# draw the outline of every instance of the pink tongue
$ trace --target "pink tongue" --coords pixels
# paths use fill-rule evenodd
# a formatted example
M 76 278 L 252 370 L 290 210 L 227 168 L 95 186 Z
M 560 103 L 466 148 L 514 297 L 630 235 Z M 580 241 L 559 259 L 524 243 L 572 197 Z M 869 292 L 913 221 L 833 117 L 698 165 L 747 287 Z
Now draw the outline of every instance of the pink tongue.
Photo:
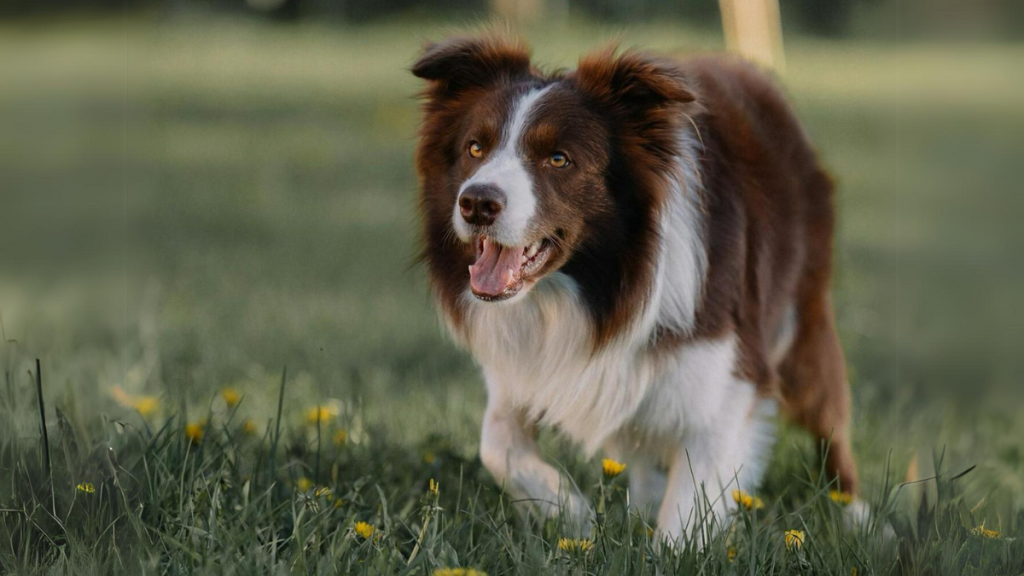
M 470 280 L 473 291 L 477 293 L 497 297 L 516 282 L 515 276 L 521 269 L 524 259 L 524 252 L 522 248 L 511 248 L 505 247 L 485 239 L 482 253 L 470 268 Z

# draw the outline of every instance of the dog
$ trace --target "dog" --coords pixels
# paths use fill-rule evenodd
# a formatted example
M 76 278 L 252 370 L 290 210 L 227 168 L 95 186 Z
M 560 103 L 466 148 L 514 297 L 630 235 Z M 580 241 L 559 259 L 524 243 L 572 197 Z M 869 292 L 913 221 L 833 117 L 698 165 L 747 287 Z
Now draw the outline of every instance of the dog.
M 725 517 L 735 504 L 733 490 L 756 490 L 772 446 L 775 415 L 780 412 L 811 432 L 821 443 L 826 469 L 844 493 L 857 494 L 857 473 L 849 437 L 850 392 L 830 296 L 834 226 L 833 185 L 795 115 L 769 76 L 750 64 L 722 55 L 679 60 L 609 47 L 581 58 L 575 70 L 544 73 L 532 64 L 529 51 L 521 42 L 493 36 L 455 38 L 427 46 L 410 71 L 423 81 L 423 115 L 416 153 L 425 266 L 443 324 L 481 366 L 488 393 L 480 444 L 481 462 L 513 496 L 537 503 L 547 515 L 563 511 L 586 533 L 594 519 L 590 505 L 571 481 L 541 457 L 534 437 L 539 426 L 554 427 L 591 455 L 600 450 L 627 465 L 629 505 L 657 512 L 658 531 L 677 542 L 700 520 Z

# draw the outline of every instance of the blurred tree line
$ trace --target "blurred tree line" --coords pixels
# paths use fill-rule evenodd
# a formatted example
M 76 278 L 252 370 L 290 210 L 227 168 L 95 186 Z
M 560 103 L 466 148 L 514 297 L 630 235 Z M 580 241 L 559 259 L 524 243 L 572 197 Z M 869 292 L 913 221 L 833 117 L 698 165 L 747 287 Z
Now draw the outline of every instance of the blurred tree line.
M 332 20 L 349 23 L 361 23 L 392 17 L 454 17 L 462 21 L 498 14 L 513 19 L 538 20 L 582 16 L 604 21 L 623 22 L 674 19 L 696 25 L 715 27 L 721 26 L 718 0 L 0 0 L 0 18 L 30 17 L 52 15 L 75 15 L 130 10 L 143 10 L 165 15 L 181 11 L 211 11 L 268 18 L 285 22 L 305 19 Z M 1024 39 L 1024 0 L 780 0 L 784 29 L 810 34 L 834 37 L 853 35 L 903 37 L 972 37 L 990 39 Z

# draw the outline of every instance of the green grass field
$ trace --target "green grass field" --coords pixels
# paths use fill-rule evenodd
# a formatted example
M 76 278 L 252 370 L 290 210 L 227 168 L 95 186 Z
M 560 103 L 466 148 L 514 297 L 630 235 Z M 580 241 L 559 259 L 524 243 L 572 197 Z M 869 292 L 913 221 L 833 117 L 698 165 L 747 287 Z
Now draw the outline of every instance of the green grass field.
M 886 522 L 848 530 L 819 473 L 810 437 L 783 424 L 763 490 L 764 509 L 743 512 L 704 549 L 657 547 L 645 516 L 625 513 L 625 477 L 609 479 L 554 434 L 544 434 L 542 446 L 604 510 L 590 547 L 560 549 L 561 525 L 525 514 L 495 486 L 474 453 L 485 394 L 473 362 L 446 339 L 434 315 L 416 252 L 415 176 L 412 169 L 417 83 L 406 71 L 423 39 L 447 35 L 446 26 L 407 22 L 351 28 L 190 17 L 153 24 L 105 25 L 93 47 L 106 67 L 78 83 L 74 63 L 52 78 L 39 68 L 8 69 L 14 80 L 0 91 L 0 119 L 14 130 L 25 117 L 36 119 L 17 139 L 0 139 L 0 184 L 7 188 L 0 281 L 5 381 L 0 388 L 0 573 L 429 574 L 446 567 L 472 568 L 491 574 L 1024 574 L 1024 421 L 1020 414 L 1016 296 L 1023 285 L 1019 272 L 996 267 L 1021 238 L 1005 236 L 1021 199 L 1007 187 L 1022 171 L 1007 153 L 1024 129 L 1014 70 L 1022 70 L 1024 46 L 903 46 L 788 38 L 785 87 L 841 188 L 835 302 L 854 387 L 854 442 L 867 497 Z M 614 28 L 576 22 L 527 30 L 539 61 L 570 67 L 581 52 L 618 37 L 625 44 L 681 53 L 721 49 L 719 36 L 666 24 Z M 7 23 L 0 30 L 0 52 L 70 62 L 83 57 L 81 31 L 68 24 L 33 32 Z M 34 358 L 41 358 L 51 474 L 42 456 Z M 71 137 L 53 112 L 74 108 L 53 89 L 74 81 L 78 128 Z M 786 547 L 786 530 L 804 531 L 803 546 Z M 109 101 L 127 103 L 127 113 L 108 111 Z M 957 70 L 953 88 L 944 72 Z

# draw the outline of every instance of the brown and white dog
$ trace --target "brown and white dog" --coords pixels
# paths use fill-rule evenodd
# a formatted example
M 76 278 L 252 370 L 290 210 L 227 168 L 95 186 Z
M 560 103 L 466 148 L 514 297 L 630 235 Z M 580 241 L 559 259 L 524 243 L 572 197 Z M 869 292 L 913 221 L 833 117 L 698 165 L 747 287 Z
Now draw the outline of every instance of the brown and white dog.
M 833 189 L 795 115 L 769 79 L 752 66 L 724 57 L 676 61 L 641 53 L 606 50 L 583 58 L 575 71 L 546 74 L 534 67 L 523 45 L 491 36 L 455 39 L 428 46 L 411 71 L 425 81 L 424 116 L 416 158 L 420 178 L 424 252 L 432 289 L 447 327 L 481 364 L 489 394 L 480 447 L 483 463 L 513 495 L 540 503 L 550 514 L 560 505 L 586 530 L 591 517 L 589 505 L 574 486 L 540 456 L 533 434 L 537 425 L 553 425 L 591 454 L 600 449 L 628 464 L 631 504 L 658 507 L 658 527 L 668 538 L 679 539 L 708 510 L 721 517 L 733 503 L 732 489 L 755 490 L 773 440 L 772 417 L 779 409 L 828 445 L 826 466 L 844 492 L 856 492 L 857 477 L 848 434 L 849 390 L 829 295 L 834 221 Z

